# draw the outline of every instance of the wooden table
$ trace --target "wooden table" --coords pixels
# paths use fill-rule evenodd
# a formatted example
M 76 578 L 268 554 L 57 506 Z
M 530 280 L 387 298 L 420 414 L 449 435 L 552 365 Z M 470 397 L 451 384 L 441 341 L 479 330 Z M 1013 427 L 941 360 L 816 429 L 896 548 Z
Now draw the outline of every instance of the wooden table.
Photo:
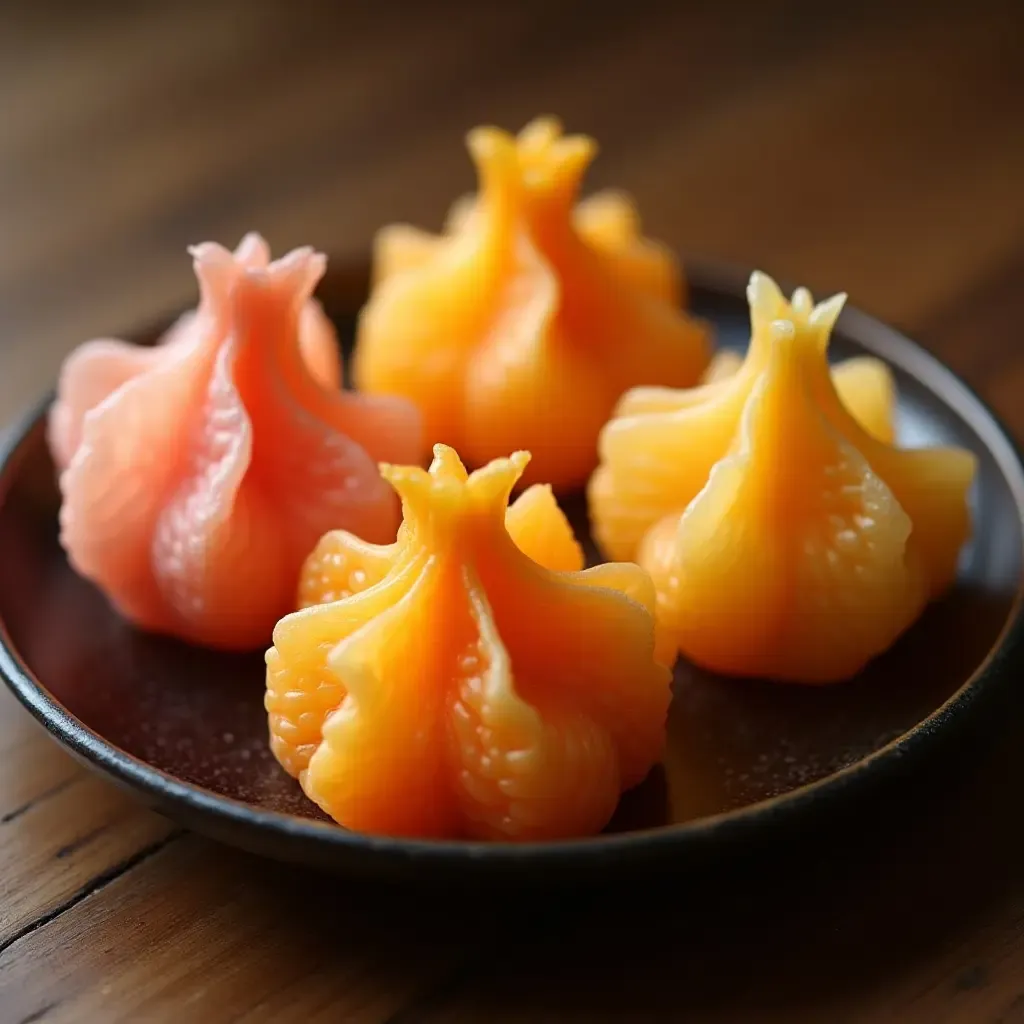
M 855 303 L 919 336 L 987 397 L 1021 437 L 1024 432 L 1024 70 L 1013 3 L 892 11 L 887 3 L 665 4 L 473 3 L 333 5 L 241 1 L 198 4 L 5 4 L 0 15 L 0 422 L 45 389 L 71 346 L 190 300 L 194 286 L 183 247 L 206 237 L 232 243 L 255 226 L 280 250 L 308 241 L 342 257 L 364 254 L 378 225 L 400 219 L 438 226 L 448 201 L 472 184 L 462 133 L 482 120 L 516 128 L 536 113 L 553 111 L 603 144 L 591 181 L 635 192 L 651 232 L 687 250 L 760 267 L 823 292 L 846 288 Z M 183 833 L 71 762 L 4 693 L 0 695 L 0 1021 L 541 1021 L 546 1020 L 1006 1023 L 1024 1020 L 1024 776 L 1020 701 L 985 753 L 933 782 L 915 805 L 859 808 L 843 842 L 788 852 L 713 886 L 683 878 L 677 892 L 614 902 L 574 893 L 518 909 L 446 907 L 442 898 L 347 885 L 249 857 Z

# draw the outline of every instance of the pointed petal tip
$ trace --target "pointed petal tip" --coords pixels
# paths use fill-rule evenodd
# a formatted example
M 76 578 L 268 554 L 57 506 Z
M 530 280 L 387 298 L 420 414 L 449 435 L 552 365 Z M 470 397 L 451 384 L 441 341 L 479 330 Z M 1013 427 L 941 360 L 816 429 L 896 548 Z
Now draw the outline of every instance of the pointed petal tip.
M 794 291 L 791 302 L 792 309 L 798 314 L 805 317 L 811 316 L 814 306 L 814 300 L 811 291 L 805 287 L 799 287 Z
M 413 465 L 399 465 L 387 462 L 382 462 L 378 464 L 379 475 L 395 489 L 399 490 L 401 486 L 420 484 L 429 484 L 429 473 L 421 467 Z
M 585 136 L 569 136 L 557 140 L 539 159 L 529 162 L 522 168 L 523 178 L 528 187 L 535 190 L 568 196 L 577 193 L 584 174 L 596 155 L 597 145 L 595 141 Z
M 590 163 L 599 148 L 595 138 L 584 133 L 565 135 L 563 121 L 557 116 L 549 114 L 539 116 L 530 121 L 519 133 L 516 139 L 517 146 L 524 155 L 537 155 L 546 150 L 557 156 L 556 163 Z
M 199 243 L 188 246 L 186 251 L 196 264 L 222 263 L 234 260 L 234 254 L 220 243 L 209 241 Z
M 233 253 L 217 242 L 203 242 L 187 248 L 192 258 L 193 271 L 198 282 L 200 294 L 200 309 L 204 308 L 210 310 L 216 305 L 227 300 L 228 294 L 236 281 L 239 265 Z
M 429 474 L 435 477 L 452 478 L 464 482 L 468 479 L 468 473 L 460 457 L 454 448 L 444 443 L 436 443 L 433 447 L 433 460 L 429 469 Z
M 563 166 L 571 170 L 576 171 L 583 169 L 593 161 L 599 150 L 599 146 L 596 140 L 589 136 L 580 134 L 567 137 L 558 142 L 558 150 Z
M 845 292 L 841 292 L 818 304 L 810 314 L 810 322 L 815 326 L 830 332 L 834 327 L 846 303 L 848 297 Z
M 316 262 L 318 256 L 325 262 L 324 257 L 311 246 L 307 245 L 294 248 L 272 263 L 267 269 L 273 271 L 284 273 L 290 272 L 303 265 Z
M 466 145 L 475 161 L 484 161 L 500 152 L 514 148 L 514 139 L 505 131 L 495 126 L 484 125 L 471 129 L 466 136 Z
M 503 509 L 507 502 L 509 496 L 522 475 L 531 457 L 530 452 L 518 451 L 507 457 L 494 459 L 474 471 L 469 478 L 470 488 L 483 498 L 488 503 L 500 499 Z
M 234 252 L 234 256 L 239 262 L 248 265 L 266 266 L 270 260 L 270 247 L 264 237 L 257 231 L 249 231 L 241 239 Z
M 293 290 L 303 302 L 311 298 L 316 287 L 326 271 L 327 261 L 326 256 L 310 246 L 302 246 L 291 250 L 283 256 L 263 266 L 252 264 L 242 267 L 245 280 L 258 288 L 271 288 L 276 287 L 287 290 Z
M 536 117 L 527 123 L 519 133 L 518 138 L 519 143 L 528 145 L 535 144 L 544 144 L 552 142 L 563 134 L 564 128 L 560 118 L 552 114 L 544 114 Z
M 523 473 L 532 458 L 532 453 L 526 450 L 519 450 L 512 453 L 509 458 L 509 462 L 519 475 Z
M 752 313 L 762 317 L 774 317 L 784 301 L 781 290 L 773 278 L 763 271 L 755 270 L 750 277 L 747 288 L 747 299 Z

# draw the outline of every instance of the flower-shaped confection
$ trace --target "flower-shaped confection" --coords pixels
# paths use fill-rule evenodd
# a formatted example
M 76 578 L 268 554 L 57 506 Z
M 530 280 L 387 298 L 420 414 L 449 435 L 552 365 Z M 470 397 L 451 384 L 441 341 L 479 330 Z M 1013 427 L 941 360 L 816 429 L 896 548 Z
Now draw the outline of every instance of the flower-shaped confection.
M 744 357 L 727 351 L 717 353 L 697 388 L 639 387 L 624 395 L 599 439 L 600 465 L 587 487 L 594 533 L 603 552 L 612 559 L 635 559 L 646 533 L 669 517 L 677 518 L 704 486 L 713 465 L 727 453 L 749 392 L 765 369 L 771 349 L 771 324 L 779 318 L 805 322 L 814 304 L 807 289 L 797 289 L 791 305 L 768 275 L 753 273 L 747 296 L 757 295 L 757 305 L 751 304 L 751 341 Z M 878 440 L 891 442 L 894 434 L 895 387 L 891 371 L 879 359 L 858 356 L 838 364 L 831 373 L 840 401 L 863 427 Z
M 267 660 L 267 705 L 273 752 L 311 799 L 347 828 L 382 834 L 527 840 L 591 834 L 609 822 L 621 791 L 641 781 L 662 751 L 671 675 L 654 657 L 654 591 L 648 576 L 636 565 L 604 565 L 580 572 L 549 569 L 526 553 L 575 568 L 582 559 L 548 491 L 528 490 L 510 510 L 508 498 L 529 459 L 522 451 L 468 475 L 453 450 L 438 444 L 431 469 L 382 467 L 403 500 L 404 522 L 395 545 L 375 549 L 337 535 L 326 539 L 307 565 L 302 602 L 338 597 L 333 603 L 313 603 L 279 622 Z
M 394 538 L 399 506 L 375 466 L 380 458 L 417 459 L 422 441 L 417 410 L 400 399 L 370 398 L 323 387 L 310 370 L 309 347 L 303 358 L 299 324 L 323 338 L 326 327 L 308 301 L 326 265 L 322 256 L 303 248 L 265 267 L 208 242 L 192 250 L 202 297 L 195 317 L 181 326 L 181 337 L 144 355 L 135 370 L 106 393 L 81 418 L 80 437 L 60 478 L 62 542 L 75 569 L 98 585 L 125 617 L 142 627 L 218 648 L 249 648 L 267 643 L 276 620 L 292 608 L 299 569 L 319 537 L 329 528 L 342 525 L 373 541 Z M 65 395 L 81 398 L 72 366 L 65 374 Z M 95 372 L 99 361 L 77 364 L 85 376 Z
M 467 141 L 480 177 L 480 195 L 456 205 L 445 234 L 438 239 L 406 226 L 386 228 L 377 239 L 374 289 L 361 316 L 355 358 L 355 381 L 367 392 L 400 394 L 415 401 L 424 414 L 427 436 L 454 445 L 473 466 L 516 448 L 529 448 L 534 456 L 526 479 L 541 479 L 561 490 L 583 485 L 596 462 L 596 437 L 622 392 L 633 386 L 654 383 L 685 387 L 696 383 L 707 362 L 707 330 L 679 309 L 683 279 L 669 251 L 641 238 L 633 206 L 618 193 L 606 193 L 576 205 L 582 175 L 594 155 L 594 143 L 586 137 L 562 137 L 556 121 L 533 122 L 517 139 L 495 128 L 472 131 Z
M 65 469 L 80 443 L 85 416 L 122 385 L 167 358 L 162 348 L 193 343 L 195 334 L 204 330 L 204 300 L 201 295 L 200 308 L 183 314 L 165 333 L 156 346 L 142 346 L 113 339 L 99 339 L 79 345 L 64 363 L 59 380 L 57 397 L 50 412 L 48 430 L 51 450 L 58 469 Z M 342 374 L 340 352 L 334 327 L 317 300 L 311 297 L 302 308 L 299 327 L 299 346 L 311 374 L 326 388 L 335 389 L 341 386 Z M 233 253 L 239 266 L 264 270 L 270 263 L 269 246 L 259 234 L 248 233 Z
M 757 333 L 768 339 L 763 363 L 749 381 L 731 378 L 732 392 L 714 393 L 673 416 L 688 420 L 696 460 L 708 457 L 701 445 L 714 442 L 717 457 L 685 511 L 668 513 L 644 534 L 637 559 L 655 579 L 660 622 L 691 660 L 719 672 L 805 682 L 828 682 L 847 678 L 888 647 L 916 619 L 926 602 L 945 591 L 954 578 L 958 554 L 969 533 L 967 494 L 974 472 L 974 456 L 959 449 L 899 450 L 874 438 L 856 422 L 838 397 L 827 360 L 828 337 L 846 297 L 840 295 L 814 308 L 807 292 L 795 295 L 790 319 L 764 323 L 778 308 L 776 289 L 761 275 L 751 281 L 750 300 Z M 666 473 L 665 452 L 651 448 L 647 461 L 653 472 Z M 697 472 L 686 460 L 676 468 L 684 475 Z

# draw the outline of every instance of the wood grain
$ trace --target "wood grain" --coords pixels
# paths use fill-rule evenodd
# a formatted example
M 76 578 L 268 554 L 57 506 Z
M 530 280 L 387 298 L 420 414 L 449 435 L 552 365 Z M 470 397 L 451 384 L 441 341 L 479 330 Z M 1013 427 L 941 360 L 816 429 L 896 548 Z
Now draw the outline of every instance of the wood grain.
M 188 1010 L 202 1020 L 288 1021 L 385 1021 L 464 955 L 466 937 L 424 915 L 406 915 L 395 901 L 349 891 L 326 879 L 305 875 L 188 837 L 170 845 L 0 954 L 0 1001 L 7 1019 L 16 1020 L 45 1011 L 47 1021 L 133 1021 L 158 1019 L 173 1006 Z M 120 937 L 98 957 L 93 943 L 98 935 Z M 479 921 L 476 938 L 483 938 L 489 925 Z
M 206 237 L 232 243 L 250 227 L 264 231 L 277 250 L 308 241 L 344 259 L 362 256 L 380 224 L 401 219 L 436 227 L 450 201 L 473 185 L 461 138 L 472 124 L 489 121 L 515 128 L 537 113 L 553 112 L 602 143 L 591 181 L 633 191 L 650 232 L 683 250 L 755 265 L 822 291 L 847 289 L 853 303 L 915 332 L 979 390 L 1024 439 L 1024 188 L 1022 20 L 1013 3 L 816 5 L 804 0 L 694 4 L 558 2 L 336 5 L 244 0 L 159 5 L 49 1 L 0 7 L 0 425 L 36 398 L 75 343 L 120 330 L 188 301 L 194 288 L 184 246 Z M 465 908 L 422 894 L 359 889 L 254 859 L 186 835 L 75 765 L 0 693 L 0 1019 L 15 1021 L 311 1020 L 395 1021 L 687 1020 L 717 1022 L 1024 1022 L 1024 742 L 1015 724 L 980 761 L 924 787 L 919 802 L 866 808 L 832 844 L 820 840 L 723 878 L 682 879 L 678 890 L 609 903 L 566 892 L 552 905 Z
M 100 876 L 131 862 L 173 831 L 168 821 L 138 806 L 133 799 L 77 766 L 71 759 L 53 747 L 6 691 L 0 692 L 0 758 L 5 766 L 0 772 L 0 950 L 13 942 L 37 921 L 81 897 Z

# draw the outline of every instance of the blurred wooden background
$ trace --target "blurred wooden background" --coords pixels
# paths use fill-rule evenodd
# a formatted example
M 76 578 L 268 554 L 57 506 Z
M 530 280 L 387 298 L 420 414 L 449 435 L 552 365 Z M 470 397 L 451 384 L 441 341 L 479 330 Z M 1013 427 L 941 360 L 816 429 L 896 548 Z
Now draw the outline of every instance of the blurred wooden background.
M 594 133 L 602 147 L 590 182 L 632 190 L 650 231 L 684 250 L 756 265 L 822 290 L 845 288 L 857 305 L 916 330 L 1018 254 L 1024 238 L 1024 149 L 1021 46 L 1013 4 L 753 3 L 737 0 L 708 4 L 632 0 L 627 4 L 526 0 L 519 3 L 291 3 L 262 0 L 204 3 L 56 2 L 5 4 L 0 12 L 0 337 L 4 352 L 0 417 L 49 383 L 63 353 L 87 336 L 123 329 L 194 294 L 185 245 L 209 238 L 231 243 L 255 226 L 279 249 L 310 242 L 339 257 L 361 257 L 379 225 L 398 218 L 437 227 L 449 201 L 473 182 L 462 136 L 481 121 L 516 128 L 541 111 L 559 114 L 569 129 Z
M 756 266 L 821 291 L 847 289 L 854 303 L 913 332 L 968 378 L 1024 438 L 1024 34 L 1016 3 L 653 2 L 274 3 L 267 0 L 162 3 L 44 1 L 0 5 L 0 425 L 49 386 L 64 354 L 84 338 L 121 331 L 194 297 L 186 244 L 209 238 L 233 245 L 248 228 L 263 231 L 276 250 L 311 242 L 340 259 L 362 259 L 378 226 L 397 219 L 438 227 L 449 202 L 473 184 L 462 136 L 481 121 L 516 129 L 539 112 L 560 114 L 569 129 L 594 134 L 603 148 L 589 183 L 633 191 L 650 232 L 686 251 Z M 174 1020 L 186 1003 L 196 1020 L 454 1021 L 588 1019 L 817 1022 L 902 1021 L 986 1023 L 1024 1021 L 1024 763 L 1019 736 L 1004 737 L 959 789 L 863 833 L 862 842 L 802 866 L 781 887 L 752 883 L 725 903 L 677 907 L 659 920 L 609 917 L 600 908 L 546 915 L 541 931 L 511 932 L 500 919 L 459 929 L 394 901 L 386 905 L 183 835 L 74 765 L 0 693 L 0 1020 L 16 1022 Z

